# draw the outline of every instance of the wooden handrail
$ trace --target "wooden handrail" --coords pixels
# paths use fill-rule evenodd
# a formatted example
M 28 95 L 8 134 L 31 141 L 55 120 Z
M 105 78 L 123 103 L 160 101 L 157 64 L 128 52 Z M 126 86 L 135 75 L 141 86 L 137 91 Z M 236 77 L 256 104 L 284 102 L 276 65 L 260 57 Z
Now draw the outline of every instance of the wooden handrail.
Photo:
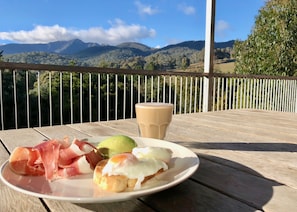
M 86 73 L 102 73 L 117 74 L 140 75 L 150 75 L 154 76 L 163 75 L 174 75 L 194 77 L 212 77 L 235 78 L 241 78 L 264 79 L 276 79 L 293 80 L 297 80 L 297 77 L 293 76 L 284 76 L 262 75 L 236 74 L 228 73 L 200 73 L 196 72 L 176 71 L 168 70 L 164 71 L 160 70 L 139 70 L 129 69 L 107 68 L 96 67 L 80 66 L 69 66 L 61 65 L 39 64 L 18 63 L 8 62 L 0 62 L 0 69 L 19 70 L 28 70 L 51 71 L 69 72 Z
M 196 77 L 206 76 L 206 74 L 202 73 L 191 72 L 171 71 L 148 70 L 123 69 L 113 68 L 92 67 L 84 66 L 72 66 L 58 65 L 38 64 L 18 63 L 4 62 L 0 62 L 0 69 L 4 69 L 15 70 L 20 69 L 27 70 L 52 71 L 69 72 L 90 73 L 102 73 L 119 74 L 140 75 L 171 75 L 192 76 L 198 76 Z

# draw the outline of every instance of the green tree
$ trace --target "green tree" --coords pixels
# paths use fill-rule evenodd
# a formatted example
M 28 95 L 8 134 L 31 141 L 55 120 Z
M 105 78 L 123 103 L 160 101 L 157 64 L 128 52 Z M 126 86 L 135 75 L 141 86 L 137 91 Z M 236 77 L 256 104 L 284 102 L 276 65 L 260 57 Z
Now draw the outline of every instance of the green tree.
M 188 66 L 189 68 L 190 63 L 190 59 L 184 55 L 181 59 L 181 67 L 184 71 Z
M 258 15 L 255 20 L 255 24 L 251 33 L 245 41 L 236 41 L 234 47 L 234 56 L 236 61 L 235 66 L 235 72 L 238 73 L 259 74 L 276 75 L 285 75 L 289 76 L 296 75 L 297 65 L 297 44 L 297 7 L 296 0 L 271 0 L 266 2 L 266 5 L 260 10 Z
M 0 61 L 3 61 L 3 50 L 1 50 L 0 53 Z

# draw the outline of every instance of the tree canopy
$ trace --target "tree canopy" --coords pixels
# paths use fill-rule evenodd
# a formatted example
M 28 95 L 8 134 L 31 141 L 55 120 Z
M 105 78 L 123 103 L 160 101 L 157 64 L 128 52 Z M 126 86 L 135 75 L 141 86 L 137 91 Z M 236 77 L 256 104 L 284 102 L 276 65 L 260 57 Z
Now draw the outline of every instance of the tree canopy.
M 297 75 L 297 12 L 296 14 L 297 8 L 296 0 L 271 0 L 266 2 L 265 6 L 259 10 L 259 14 L 256 16 L 254 28 L 253 28 L 251 33 L 245 41 L 236 41 L 234 46 L 235 68 L 235 73 L 242 73 L 268 75 L 285 75 L 290 76 Z

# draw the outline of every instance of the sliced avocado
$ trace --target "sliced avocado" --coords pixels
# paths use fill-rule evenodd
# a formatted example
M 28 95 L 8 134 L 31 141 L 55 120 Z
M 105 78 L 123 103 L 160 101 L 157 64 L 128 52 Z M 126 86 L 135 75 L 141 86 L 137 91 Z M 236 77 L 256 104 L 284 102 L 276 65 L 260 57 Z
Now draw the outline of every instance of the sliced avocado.
M 123 135 L 116 135 L 107 138 L 101 141 L 97 146 L 97 147 L 101 153 L 102 153 L 105 158 L 109 158 L 116 154 L 127 152 L 131 152 L 133 148 L 137 146 L 137 144 L 134 139 L 130 138 L 129 136 Z

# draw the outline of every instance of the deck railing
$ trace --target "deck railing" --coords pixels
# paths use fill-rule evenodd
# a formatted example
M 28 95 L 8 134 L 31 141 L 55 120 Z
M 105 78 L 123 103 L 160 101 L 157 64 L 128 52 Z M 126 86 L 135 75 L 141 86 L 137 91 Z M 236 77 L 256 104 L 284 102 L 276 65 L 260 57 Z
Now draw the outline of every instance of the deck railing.
M 202 112 L 203 104 L 203 84 L 205 76 L 209 78 L 212 92 L 211 101 L 211 107 L 213 111 L 235 109 L 253 109 L 297 112 L 297 78 L 291 77 L 253 76 L 226 74 L 209 74 L 172 71 L 156 71 L 132 70 L 86 67 L 66 66 L 14 63 L 0 62 L 0 107 L 1 129 L 56 125 L 61 124 L 123 119 L 135 117 L 134 106 L 136 102 L 169 102 L 174 104 L 174 114 Z

